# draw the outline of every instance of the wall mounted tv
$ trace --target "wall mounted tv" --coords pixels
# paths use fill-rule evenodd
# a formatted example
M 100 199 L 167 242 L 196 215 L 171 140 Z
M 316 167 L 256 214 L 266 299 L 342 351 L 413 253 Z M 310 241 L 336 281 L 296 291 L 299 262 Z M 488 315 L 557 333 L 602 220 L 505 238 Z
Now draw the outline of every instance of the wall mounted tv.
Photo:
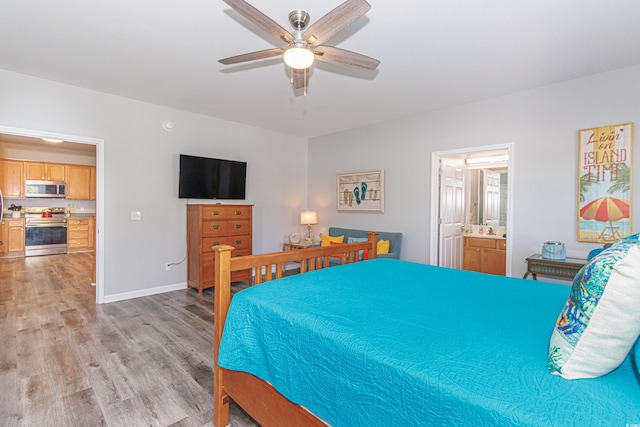
M 246 162 L 200 157 L 180 154 L 179 184 L 179 198 L 245 200 L 246 182 Z

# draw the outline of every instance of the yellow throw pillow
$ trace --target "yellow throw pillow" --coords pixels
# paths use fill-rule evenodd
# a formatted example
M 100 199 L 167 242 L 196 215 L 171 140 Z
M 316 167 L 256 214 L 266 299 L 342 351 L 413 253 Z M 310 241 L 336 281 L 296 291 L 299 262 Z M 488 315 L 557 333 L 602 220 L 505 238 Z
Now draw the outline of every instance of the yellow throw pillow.
M 377 242 L 377 254 L 388 254 L 389 252 L 389 240 L 381 240 Z
M 332 236 L 321 234 L 321 245 L 322 247 L 331 245 L 331 242 L 338 243 L 343 243 L 344 239 L 344 235 L 338 236 Z

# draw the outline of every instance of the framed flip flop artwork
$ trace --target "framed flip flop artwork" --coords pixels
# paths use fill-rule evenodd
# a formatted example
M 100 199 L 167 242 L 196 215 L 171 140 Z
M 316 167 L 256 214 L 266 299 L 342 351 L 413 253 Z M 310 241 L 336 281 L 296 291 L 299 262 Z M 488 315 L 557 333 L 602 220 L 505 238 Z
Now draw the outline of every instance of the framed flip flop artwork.
M 337 202 L 336 204 L 338 212 L 365 212 L 384 213 L 384 169 L 360 172 L 337 174 Z

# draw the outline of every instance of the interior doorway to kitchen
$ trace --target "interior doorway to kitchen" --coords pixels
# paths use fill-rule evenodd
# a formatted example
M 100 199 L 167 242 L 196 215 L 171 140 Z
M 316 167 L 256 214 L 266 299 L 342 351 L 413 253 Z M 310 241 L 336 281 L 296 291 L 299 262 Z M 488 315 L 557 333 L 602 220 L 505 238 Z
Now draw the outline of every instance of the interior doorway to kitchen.
M 463 228 L 483 225 L 487 225 L 504 231 L 507 243 L 506 258 L 506 276 L 511 274 L 511 230 L 514 226 L 512 205 L 513 177 L 513 143 L 494 145 L 436 152 L 432 153 L 432 198 L 430 253 L 430 264 L 459 269 L 463 268 Z
M 95 231 L 95 284 L 96 302 L 100 303 L 104 301 L 103 279 L 104 275 L 102 266 L 104 265 L 104 171 L 104 141 L 100 139 L 74 135 L 58 134 L 47 131 L 24 129 L 0 126 L 0 148 L 5 147 L 0 152 L 0 158 L 6 158 L 6 152 L 13 152 L 27 153 L 31 151 L 36 151 L 46 143 L 41 138 L 45 138 L 62 141 L 62 146 L 79 156 L 90 153 L 95 156 L 96 176 L 96 183 L 95 212 L 96 216 Z M 77 204 L 82 208 L 82 203 L 78 202 Z M 46 198 L 45 200 L 41 203 L 46 203 Z

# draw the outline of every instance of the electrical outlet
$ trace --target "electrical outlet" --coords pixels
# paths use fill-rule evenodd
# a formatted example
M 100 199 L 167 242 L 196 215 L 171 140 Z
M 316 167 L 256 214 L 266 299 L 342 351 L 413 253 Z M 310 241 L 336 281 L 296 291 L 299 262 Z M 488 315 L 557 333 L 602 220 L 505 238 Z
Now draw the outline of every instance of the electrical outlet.
M 172 264 L 168 262 L 166 263 L 165 264 L 165 269 L 166 271 L 170 271 L 171 270 L 171 266 Z

